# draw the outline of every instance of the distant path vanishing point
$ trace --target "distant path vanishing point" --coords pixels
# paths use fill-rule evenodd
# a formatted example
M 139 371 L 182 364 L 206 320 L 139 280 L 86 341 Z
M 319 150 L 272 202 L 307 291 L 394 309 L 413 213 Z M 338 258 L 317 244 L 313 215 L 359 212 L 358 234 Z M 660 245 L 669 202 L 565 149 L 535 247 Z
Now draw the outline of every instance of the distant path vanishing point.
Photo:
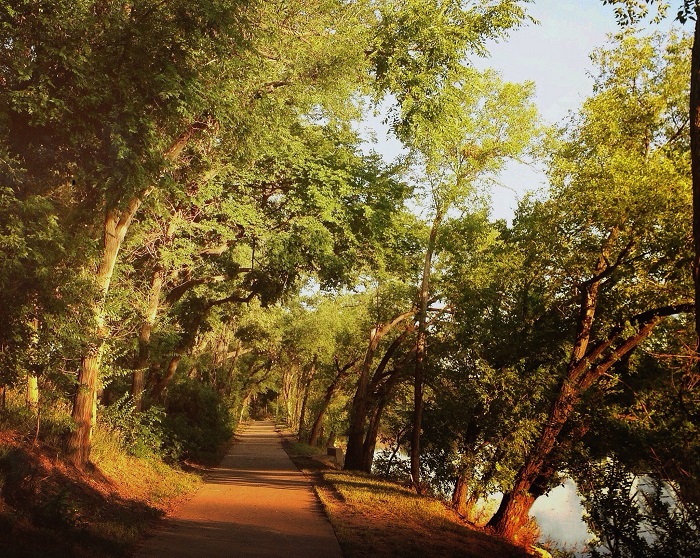
M 213 469 L 198 493 L 159 529 L 138 546 L 134 556 L 138 558 L 240 558 L 244 557 L 273 558 L 342 558 L 342 554 L 333 530 L 307 480 L 296 468 L 284 451 L 272 422 L 253 422 L 239 434 L 240 440 L 235 443 L 218 468 Z

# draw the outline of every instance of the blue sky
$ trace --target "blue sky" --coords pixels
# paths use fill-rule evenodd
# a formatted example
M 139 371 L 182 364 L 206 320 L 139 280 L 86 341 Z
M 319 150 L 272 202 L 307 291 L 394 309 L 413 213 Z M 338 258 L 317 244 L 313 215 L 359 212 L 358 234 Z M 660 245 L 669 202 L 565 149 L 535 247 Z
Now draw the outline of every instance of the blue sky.
M 590 74 L 593 68 L 589 56 L 594 49 L 604 44 L 608 34 L 618 31 L 612 8 L 603 4 L 601 0 L 536 0 L 529 8 L 529 13 L 540 23 L 527 25 L 513 32 L 507 40 L 490 46 L 490 58 L 476 61 L 476 66 L 496 68 L 505 80 L 518 82 L 530 80 L 536 83 L 536 101 L 543 120 L 549 123 L 560 122 L 571 111 L 575 111 L 591 92 L 592 82 Z M 543 174 L 523 165 L 511 164 L 501 177 L 502 187 L 495 186 L 492 193 L 493 217 L 511 219 L 518 200 L 525 191 L 541 189 L 546 185 L 546 178 Z

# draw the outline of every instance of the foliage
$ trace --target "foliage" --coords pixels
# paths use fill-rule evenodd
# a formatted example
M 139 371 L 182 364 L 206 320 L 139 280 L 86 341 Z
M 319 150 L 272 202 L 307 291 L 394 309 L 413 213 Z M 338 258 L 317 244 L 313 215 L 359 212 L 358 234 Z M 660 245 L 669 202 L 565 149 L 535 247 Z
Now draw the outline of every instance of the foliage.
M 103 427 L 120 436 L 127 452 L 131 455 L 142 458 L 152 456 L 174 459 L 180 458 L 181 449 L 173 446 L 172 440 L 168 440 L 170 447 L 165 447 L 166 435 L 163 426 L 165 414 L 161 408 L 151 407 L 145 412 L 137 413 L 129 394 L 125 394 L 119 399 L 104 409 L 100 415 L 103 422 Z
M 697 505 L 679 500 L 679 494 L 669 485 L 652 476 L 637 476 L 633 474 L 615 458 L 591 465 L 580 485 L 586 512 L 585 519 L 596 538 L 590 544 L 592 558 L 607 557 L 631 558 L 682 557 L 696 554 L 700 548 L 699 510 Z
M 170 388 L 165 406 L 165 417 L 163 421 L 163 427 L 166 438 L 166 446 L 172 450 L 181 448 L 183 456 L 196 458 L 215 453 L 223 443 L 229 440 L 233 432 L 233 421 L 230 411 L 218 393 L 209 386 L 190 380 L 183 379 Z

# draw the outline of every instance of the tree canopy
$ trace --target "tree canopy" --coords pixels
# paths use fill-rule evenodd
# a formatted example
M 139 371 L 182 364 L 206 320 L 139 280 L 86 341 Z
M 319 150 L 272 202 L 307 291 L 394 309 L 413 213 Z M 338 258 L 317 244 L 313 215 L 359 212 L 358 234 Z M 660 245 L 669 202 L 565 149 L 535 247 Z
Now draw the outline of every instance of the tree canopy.
M 227 0 L 107 2 L 7 0 L 0 9 L 0 381 L 4 395 L 26 390 L 28 408 L 41 424 L 41 404 L 63 409 L 62 451 L 78 467 L 88 466 L 94 429 L 111 428 L 134 453 L 155 453 L 167 459 L 191 457 L 218 447 L 241 419 L 275 417 L 312 445 L 339 444 L 346 450 L 345 468 L 408 478 L 416 490 L 444 497 L 462 514 L 474 519 L 478 502 L 500 491 L 505 495 L 489 526 L 517 540 L 533 502 L 569 476 L 577 481 L 600 554 L 658 556 L 676 531 L 694 549 L 693 529 L 673 530 L 698 523 L 698 379 L 692 335 L 694 243 L 689 101 L 692 39 L 687 36 L 624 32 L 593 53 L 594 91 L 567 120 L 547 129 L 536 114 L 533 83 L 507 83 L 494 70 L 477 70 L 470 62 L 527 20 L 527 1 L 323 0 L 308 2 Z M 511 223 L 490 218 L 490 189 L 509 159 L 534 159 L 547 168 L 547 191 L 524 196 Z M 361 136 L 362 121 L 377 109 L 406 151 L 387 162 Z M 620 20 L 636 22 L 644 11 L 638 2 L 615 2 Z M 629 494 L 641 483 L 650 486 L 644 506 Z M 655 543 L 637 535 L 645 523 L 654 525 Z M 677 515 L 662 504 L 671 490 Z M 610 531 L 610 520 L 625 526 L 623 534 Z M 685 2 L 682 17 L 693 15 L 694 3 Z

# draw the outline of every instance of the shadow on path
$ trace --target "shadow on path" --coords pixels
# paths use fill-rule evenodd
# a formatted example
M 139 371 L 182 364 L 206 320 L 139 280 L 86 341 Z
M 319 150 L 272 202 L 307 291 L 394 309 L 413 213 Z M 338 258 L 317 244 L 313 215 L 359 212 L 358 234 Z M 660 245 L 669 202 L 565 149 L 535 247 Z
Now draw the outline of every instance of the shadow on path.
M 327 558 L 343 558 L 334 533 L 306 478 L 297 470 L 282 448 L 280 439 L 272 422 L 254 422 L 239 434 L 238 439 L 219 467 L 211 470 L 199 492 L 157 531 L 140 545 L 134 556 L 138 558 L 240 557 Z

